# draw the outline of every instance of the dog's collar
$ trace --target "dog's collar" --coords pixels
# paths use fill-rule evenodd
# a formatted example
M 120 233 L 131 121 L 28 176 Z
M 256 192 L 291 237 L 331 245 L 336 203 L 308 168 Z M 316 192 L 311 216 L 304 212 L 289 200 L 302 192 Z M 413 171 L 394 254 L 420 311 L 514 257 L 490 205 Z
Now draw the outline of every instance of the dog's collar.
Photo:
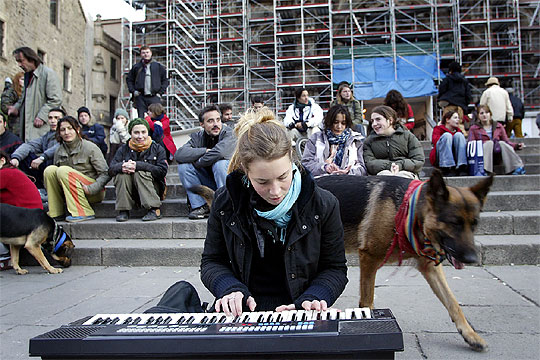
M 67 237 L 65 232 L 63 232 L 61 236 L 55 244 L 54 243 L 53 253 L 56 253 L 65 241 Z
M 395 233 L 390 247 L 380 267 L 384 265 L 393 252 L 397 244 L 398 250 L 399 266 L 402 262 L 403 253 L 407 252 L 426 257 L 435 262 L 436 266 L 444 260 L 444 251 L 437 251 L 433 246 L 430 240 L 424 236 L 421 224 L 417 217 L 416 206 L 418 200 L 421 192 L 422 186 L 426 183 L 419 180 L 413 180 L 409 185 L 406 191 L 402 202 L 395 217 Z

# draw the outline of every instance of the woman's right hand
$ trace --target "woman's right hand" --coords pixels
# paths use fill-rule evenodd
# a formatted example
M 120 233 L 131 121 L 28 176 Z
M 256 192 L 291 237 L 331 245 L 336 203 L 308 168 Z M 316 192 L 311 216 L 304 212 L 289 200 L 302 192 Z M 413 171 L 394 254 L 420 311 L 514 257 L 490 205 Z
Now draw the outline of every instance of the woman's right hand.
M 222 311 L 228 316 L 238 316 L 242 314 L 243 300 L 244 295 L 241 291 L 236 291 L 224 296 L 216 301 L 215 305 L 215 309 L 218 313 Z M 247 307 L 251 310 L 249 311 L 254 311 L 256 307 L 256 303 L 253 297 L 249 296 L 246 301 Z

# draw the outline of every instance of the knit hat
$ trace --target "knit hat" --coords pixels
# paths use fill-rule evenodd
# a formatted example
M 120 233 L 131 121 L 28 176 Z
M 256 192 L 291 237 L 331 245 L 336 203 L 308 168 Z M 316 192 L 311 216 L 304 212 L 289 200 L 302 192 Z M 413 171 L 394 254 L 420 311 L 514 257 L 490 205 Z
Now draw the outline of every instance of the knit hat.
M 131 134 L 131 132 L 134 126 L 139 125 L 143 125 L 148 129 L 146 130 L 150 131 L 149 125 L 147 121 L 141 118 L 136 118 L 132 120 L 131 120 L 128 125 L 128 133 Z
M 122 115 L 123 116 L 127 119 L 129 120 L 129 116 L 126 110 L 125 110 L 121 108 L 117 108 L 114 114 L 114 118 L 116 119 L 118 115 Z
M 490 77 L 485 84 L 485 86 L 486 86 L 495 85 L 493 84 L 499 85 L 499 82 L 497 78 L 495 77 Z
M 83 112 L 87 113 L 91 118 L 91 115 L 90 110 L 86 107 L 82 106 L 84 107 L 80 107 L 77 111 L 78 116 L 79 115 Z

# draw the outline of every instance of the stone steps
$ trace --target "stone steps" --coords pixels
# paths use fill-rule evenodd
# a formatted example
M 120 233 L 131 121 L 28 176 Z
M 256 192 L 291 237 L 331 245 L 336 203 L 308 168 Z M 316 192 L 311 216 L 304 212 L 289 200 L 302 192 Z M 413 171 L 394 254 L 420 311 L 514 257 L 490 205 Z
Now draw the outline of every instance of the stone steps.
M 203 239 L 206 234 L 206 220 L 190 220 L 185 217 L 166 217 L 152 222 L 144 222 L 139 219 L 131 219 L 127 222 L 119 223 L 113 218 L 100 218 L 80 223 L 63 223 L 65 229 L 74 240 L 94 239 Z M 539 210 L 527 210 L 525 211 L 488 211 L 480 214 L 480 221 L 476 233 L 478 235 L 532 235 L 540 233 Z
M 531 174 L 533 175 L 540 174 L 540 162 L 535 163 L 525 164 L 524 165 L 526 171 L 526 174 Z M 434 171 L 434 167 L 429 164 L 425 164 L 420 173 L 420 177 L 429 177 L 432 173 Z M 493 171 L 494 169 L 495 174 L 500 175 L 505 175 L 505 170 L 503 165 L 495 165 Z
M 187 240 L 183 239 L 142 239 L 132 240 L 110 239 L 92 240 L 79 241 L 73 258 L 73 265 L 105 266 L 199 266 L 204 240 L 200 239 Z M 479 265 L 498 265 L 525 264 L 534 265 L 540 263 L 540 245 L 535 235 L 517 235 L 512 237 L 512 241 L 506 236 L 476 236 L 479 258 Z M 347 254 L 348 266 L 358 265 L 358 258 L 356 254 Z

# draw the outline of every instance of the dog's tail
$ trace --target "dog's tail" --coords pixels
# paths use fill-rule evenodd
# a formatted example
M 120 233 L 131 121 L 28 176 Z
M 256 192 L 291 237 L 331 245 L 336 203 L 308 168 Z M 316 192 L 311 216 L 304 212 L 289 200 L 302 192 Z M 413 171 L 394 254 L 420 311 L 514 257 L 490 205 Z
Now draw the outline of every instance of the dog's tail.
M 188 189 L 192 192 L 202 197 L 206 202 L 209 208 L 210 208 L 214 197 L 214 190 L 206 186 L 202 185 L 197 185 L 190 188 Z

